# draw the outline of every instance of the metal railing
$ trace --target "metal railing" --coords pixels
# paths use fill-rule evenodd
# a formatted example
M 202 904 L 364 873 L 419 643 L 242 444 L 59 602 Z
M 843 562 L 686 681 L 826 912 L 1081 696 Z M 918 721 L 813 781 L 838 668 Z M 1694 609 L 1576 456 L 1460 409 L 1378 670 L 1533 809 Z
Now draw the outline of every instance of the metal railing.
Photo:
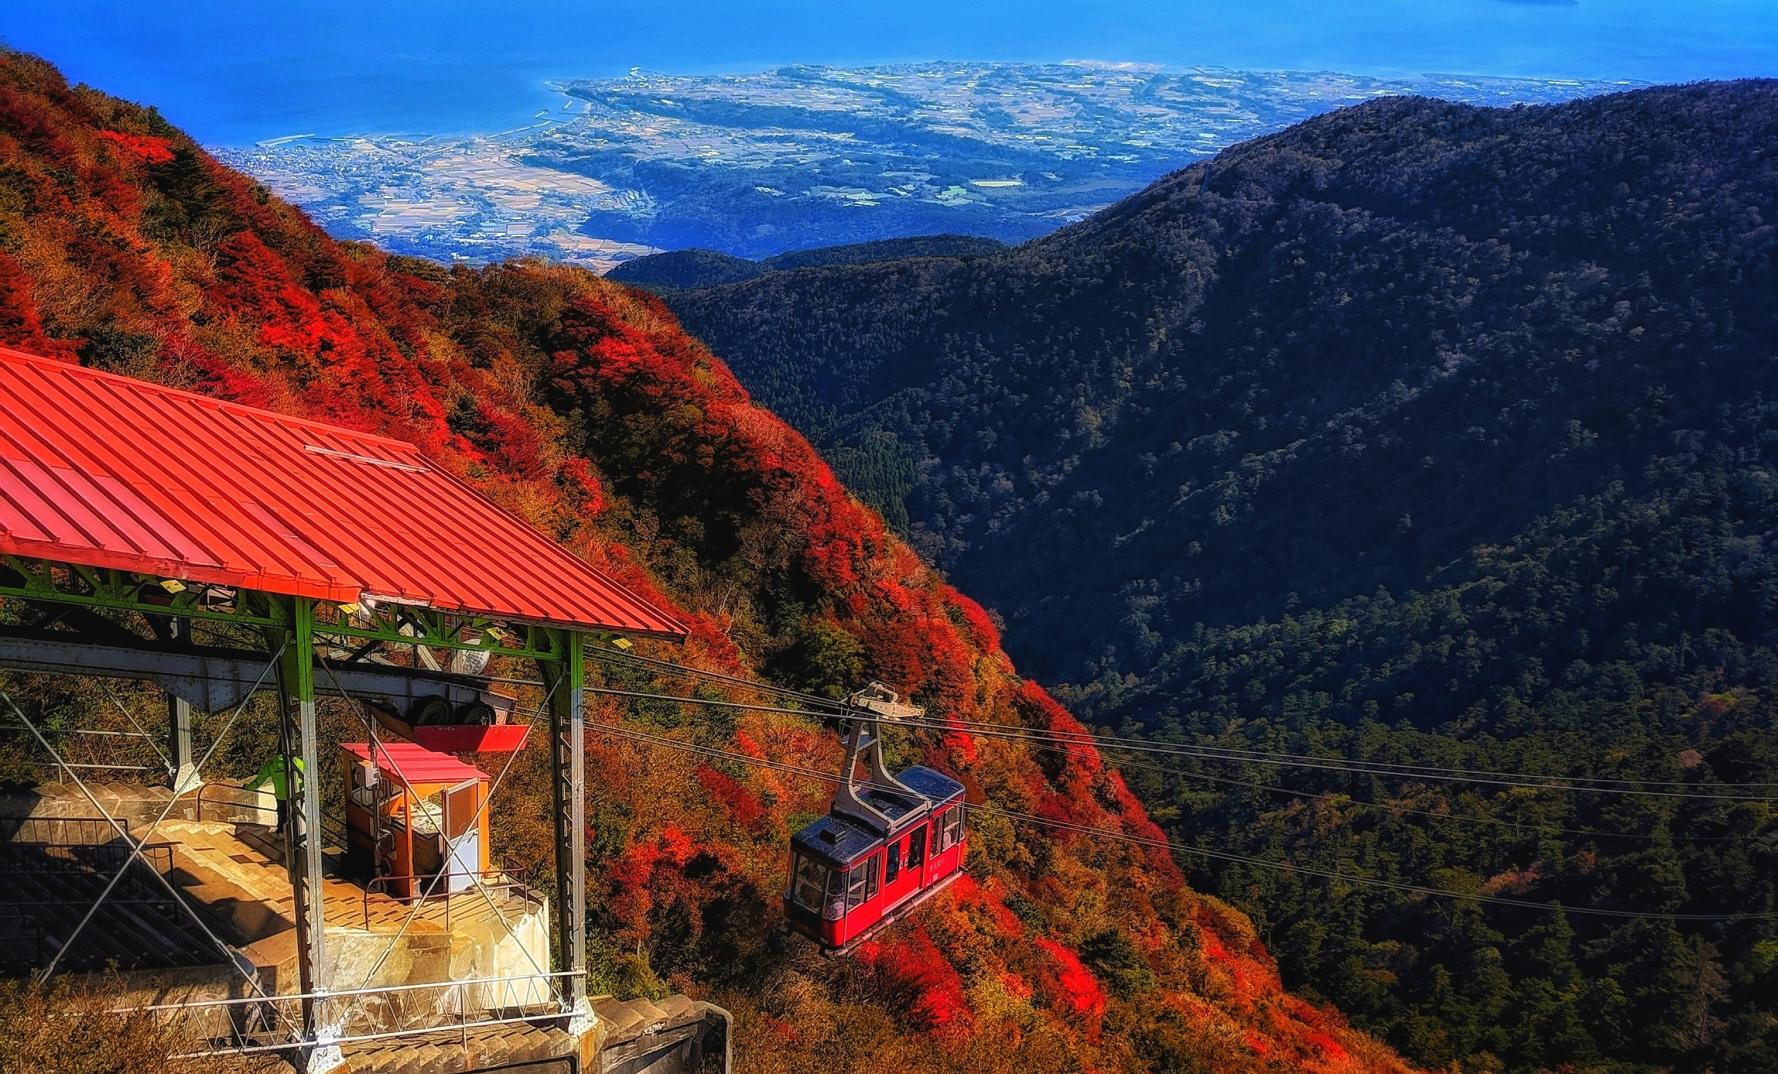
M 118 839 L 117 830 L 102 817 L 9 816 L 0 818 L 0 845 L 11 843 L 60 845 L 64 846 L 108 844 Z
M 379 875 L 366 883 L 362 900 L 366 931 L 370 929 L 370 903 L 373 895 L 379 895 L 409 905 L 416 901 L 426 905 L 443 905 L 443 926 L 448 933 L 451 928 L 452 903 L 459 897 L 477 895 L 477 889 L 491 897 L 494 892 L 505 892 L 529 904 L 533 909 L 542 910 L 547 903 L 527 885 L 497 870 L 483 871 L 455 871 L 443 873 L 404 875 Z M 391 894 L 387 888 L 400 884 L 425 884 L 440 879 L 447 881 L 459 877 L 471 877 L 476 883 L 470 888 L 454 892 L 440 892 L 409 898 Z
M 193 819 L 198 822 L 223 823 L 246 823 L 269 828 L 278 827 L 278 813 L 276 803 L 270 806 L 263 805 L 260 790 L 227 783 L 205 783 L 193 797 L 194 810 Z M 322 835 L 344 850 L 349 845 L 349 836 L 346 827 L 335 817 L 324 813 L 322 820 Z M 252 815 L 252 820 L 230 815 L 205 817 L 205 805 L 225 807 Z M 214 790 L 224 792 L 219 795 L 210 792 Z M 230 794 L 242 796 L 231 799 Z
M 223 806 L 248 811 L 265 819 L 249 823 L 261 823 L 269 828 L 275 826 L 277 821 L 277 810 L 275 804 L 269 807 L 262 804 L 262 792 L 253 789 L 225 783 L 204 783 L 193 798 L 194 808 L 194 821 L 205 822 L 204 805 Z M 219 797 L 211 791 L 228 792 L 243 797 L 231 799 L 225 794 Z M 234 821 L 233 816 L 219 819 Z M 214 821 L 218 819 L 213 815 L 210 820 Z
M 86 843 L 16 842 L 0 844 L 0 874 L 90 874 L 100 870 L 115 873 L 132 861 L 132 848 L 119 842 L 94 844 Z M 139 849 L 148 866 L 164 875 L 173 868 L 173 846 L 169 843 L 142 844 Z
M 196 1019 L 195 1034 L 209 1046 L 178 1058 L 268 1053 L 286 1050 L 294 1045 L 277 1027 L 301 1025 L 300 1011 L 303 1000 L 317 1000 L 318 1021 L 328 1028 L 323 1043 L 342 1046 L 388 1040 L 455 1034 L 466 1047 L 471 1030 L 497 1026 L 552 1021 L 573 1014 L 556 993 L 557 981 L 583 976 L 584 971 L 555 971 L 508 976 L 376 986 L 341 991 L 193 1000 L 114 1009 L 109 1013 L 122 1015 L 157 1014 L 167 1019 Z

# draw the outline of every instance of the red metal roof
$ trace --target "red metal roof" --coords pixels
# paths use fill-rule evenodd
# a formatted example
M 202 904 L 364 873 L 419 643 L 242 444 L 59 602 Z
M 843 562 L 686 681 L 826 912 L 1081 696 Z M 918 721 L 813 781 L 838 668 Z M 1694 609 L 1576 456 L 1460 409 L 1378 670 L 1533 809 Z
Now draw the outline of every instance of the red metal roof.
M 472 779 L 486 782 L 490 779 L 486 773 L 454 757 L 433 751 L 408 741 L 378 741 L 376 749 L 378 769 L 386 776 L 411 787 L 431 783 L 457 784 Z M 367 761 L 371 754 L 369 742 L 341 743 L 343 750 Z
M 405 442 L 222 401 L 0 347 L 0 553 L 337 602 L 377 598 L 509 620 L 682 638 L 683 625 L 500 508 Z

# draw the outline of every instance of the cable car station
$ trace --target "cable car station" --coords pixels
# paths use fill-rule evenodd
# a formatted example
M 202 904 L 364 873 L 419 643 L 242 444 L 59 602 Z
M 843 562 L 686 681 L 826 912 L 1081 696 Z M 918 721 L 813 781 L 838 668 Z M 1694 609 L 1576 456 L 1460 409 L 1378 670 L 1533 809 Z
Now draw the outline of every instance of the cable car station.
M 116 967 L 136 1004 L 198 1027 L 207 1052 L 280 1055 L 298 1069 L 470 1071 L 532 1063 L 572 1071 L 727 1071 L 727 1013 L 684 998 L 624 1004 L 587 995 L 584 647 L 591 639 L 684 637 L 682 626 L 400 441 L 235 404 L 0 348 L 0 670 L 0 720 L 55 777 L 0 793 L 0 969 L 44 977 Z M 88 691 L 127 679 L 165 696 L 161 727 L 90 731 L 150 746 L 166 767 L 166 780 L 101 778 L 75 754 L 81 730 L 54 723 L 8 687 L 31 675 L 73 676 Z M 514 751 L 540 748 L 548 751 L 555 865 L 552 890 L 535 892 L 499 870 L 488 814 Z M 254 731 L 272 745 L 259 776 L 213 774 L 236 737 Z M 488 669 L 494 659 L 542 678 L 534 725 Z M 324 741 L 318 699 L 347 714 L 356 734 Z M 453 755 L 475 751 L 485 769 Z

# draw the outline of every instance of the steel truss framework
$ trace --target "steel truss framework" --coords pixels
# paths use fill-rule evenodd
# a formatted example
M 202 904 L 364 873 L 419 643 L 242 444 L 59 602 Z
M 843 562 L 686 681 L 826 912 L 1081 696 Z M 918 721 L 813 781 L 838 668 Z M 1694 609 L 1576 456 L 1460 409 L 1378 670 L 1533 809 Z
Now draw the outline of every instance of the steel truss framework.
M 9 556 L 0 557 L 0 600 L 20 601 L 58 619 L 57 607 L 142 616 L 156 635 L 172 641 L 198 622 L 233 626 L 258 637 L 270 658 L 259 670 L 276 676 L 280 744 L 286 772 L 300 769 L 312 778 L 294 780 L 292 822 L 286 825 L 286 859 L 293 891 L 301 991 L 294 997 L 263 996 L 267 1001 L 294 1000 L 301 1014 L 288 1020 L 288 1050 L 300 1069 L 316 1074 L 340 1063 L 338 1028 L 329 1024 L 328 1000 L 366 992 L 370 982 L 343 991 L 325 977 L 327 962 L 322 887 L 320 744 L 316 736 L 317 661 L 331 680 L 331 692 L 353 698 L 345 686 L 357 656 L 385 647 L 479 652 L 534 661 L 547 688 L 558 926 L 554 968 L 536 967 L 553 985 L 560 1010 L 582 1026 L 587 1018 L 585 920 L 584 648 L 589 638 L 610 636 L 573 627 L 504 622 L 487 617 L 454 615 L 391 600 L 339 605 L 251 590 L 189 583 L 167 577 Z M 189 707 L 176 697 L 168 702 L 176 793 L 197 776 L 222 736 L 198 762 L 191 759 Z M 103 807 L 40 730 L 7 697 L 8 707 L 132 849 L 125 869 L 141 854 L 138 842 Z M 339 675 L 317 652 L 317 643 L 349 651 Z M 93 641 L 114 649 L 131 636 L 121 628 Z M 242 698 L 223 735 L 263 683 L 255 681 Z M 123 875 L 120 871 L 89 911 L 87 921 Z M 192 912 L 200 927 L 226 954 L 231 952 Z M 26 665 L 25 671 L 79 671 Z M 180 799 L 175 792 L 155 826 Z M 57 956 L 57 963 L 74 941 L 72 935 Z

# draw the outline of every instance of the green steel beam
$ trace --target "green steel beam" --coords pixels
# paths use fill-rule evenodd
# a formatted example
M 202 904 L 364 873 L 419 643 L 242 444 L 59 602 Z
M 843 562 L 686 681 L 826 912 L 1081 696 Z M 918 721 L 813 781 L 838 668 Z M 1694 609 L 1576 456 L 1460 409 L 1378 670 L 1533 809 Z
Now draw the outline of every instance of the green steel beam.
M 144 574 L 6 556 L 0 562 L 19 578 L 16 584 L 0 570 L 0 598 L 39 603 L 72 605 L 102 610 L 228 623 L 255 628 L 281 630 L 288 626 L 288 615 L 281 610 L 293 603 L 308 603 L 313 611 L 312 631 L 318 636 L 472 652 L 551 662 L 562 659 L 554 637 L 561 629 L 539 625 L 513 624 L 492 617 L 462 615 L 388 602 L 371 609 L 320 602 L 307 602 L 247 589 L 226 589 L 232 595 L 232 607 L 218 607 L 205 602 L 220 588 Z M 615 635 L 601 632 L 585 636 L 605 639 Z
M 268 612 L 253 608 L 255 591 L 234 589 L 234 607 L 222 608 L 204 604 L 211 587 L 131 572 L 60 564 L 7 555 L 3 564 L 22 579 L 19 585 L 0 578 L 0 597 L 31 602 L 66 604 L 97 609 L 223 622 L 259 627 L 279 627 L 281 620 Z M 148 600 L 150 592 L 158 595 Z
M 377 614 L 366 627 L 345 620 L 316 623 L 316 634 L 362 641 L 378 641 L 396 645 L 428 647 L 550 661 L 560 658 L 549 645 L 545 627 L 520 625 L 504 626 L 495 621 L 474 617 L 458 617 L 439 612 L 406 610 L 400 615 Z

